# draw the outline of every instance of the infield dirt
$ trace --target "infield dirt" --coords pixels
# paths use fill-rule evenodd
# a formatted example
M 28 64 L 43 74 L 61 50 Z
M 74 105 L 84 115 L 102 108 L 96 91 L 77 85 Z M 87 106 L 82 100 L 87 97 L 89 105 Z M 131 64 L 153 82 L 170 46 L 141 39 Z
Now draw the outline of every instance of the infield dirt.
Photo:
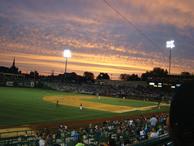
M 102 103 L 101 104 L 99 99 L 99 102 L 92 102 L 84 100 L 85 99 L 87 99 L 96 98 L 92 96 L 46 96 L 42 98 L 45 99 L 43 100 L 50 102 L 61 105 L 64 105 L 78 107 L 79 109 L 81 103 L 84 109 L 85 108 L 98 110 L 111 112 L 116 113 L 120 113 L 132 111 L 139 110 L 148 110 L 153 108 L 157 106 L 153 105 L 155 106 L 138 107 L 127 106 L 115 105 L 108 104 Z

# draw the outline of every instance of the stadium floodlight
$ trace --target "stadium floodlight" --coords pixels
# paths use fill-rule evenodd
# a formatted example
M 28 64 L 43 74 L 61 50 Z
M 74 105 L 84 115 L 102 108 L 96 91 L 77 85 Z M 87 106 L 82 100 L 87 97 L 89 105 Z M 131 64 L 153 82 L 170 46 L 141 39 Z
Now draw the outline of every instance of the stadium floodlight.
M 173 48 L 175 47 L 175 43 L 174 45 L 175 41 L 173 40 L 169 40 L 171 41 L 167 41 L 166 44 L 166 48 L 174 49 Z
M 169 48 L 170 53 L 169 54 L 169 74 L 170 76 L 171 66 L 171 51 L 175 46 L 175 41 L 173 40 L 169 40 L 171 41 L 166 41 L 166 48 Z
M 65 58 L 71 58 L 71 51 L 69 49 L 65 49 L 64 52 L 64 54 L 63 54 Z
M 72 56 L 71 51 L 69 49 L 65 49 L 63 53 L 64 58 L 66 59 L 65 64 L 65 73 L 66 75 L 67 67 L 67 62 L 68 58 L 71 58 Z

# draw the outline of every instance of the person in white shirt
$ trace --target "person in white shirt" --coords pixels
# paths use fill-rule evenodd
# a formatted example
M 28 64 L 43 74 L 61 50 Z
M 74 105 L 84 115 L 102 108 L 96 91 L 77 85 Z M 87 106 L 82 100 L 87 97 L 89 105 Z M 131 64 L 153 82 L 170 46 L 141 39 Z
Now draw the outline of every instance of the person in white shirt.
M 154 115 L 151 119 L 150 117 L 150 124 L 153 128 L 154 127 L 156 126 L 158 121 L 156 117 Z
M 159 133 L 155 131 L 157 130 L 154 129 L 154 127 L 150 133 L 150 138 L 158 138 L 159 137 Z
M 80 110 L 83 110 L 83 106 L 84 105 L 80 104 Z
M 42 138 L 40 138 L 39 142 L 39 146 L 45 146 L 45 140 Z
M 139 133 L 140 135 L 140 140 L 144 140 L 146 138 L 146 134 L 143 128 Z

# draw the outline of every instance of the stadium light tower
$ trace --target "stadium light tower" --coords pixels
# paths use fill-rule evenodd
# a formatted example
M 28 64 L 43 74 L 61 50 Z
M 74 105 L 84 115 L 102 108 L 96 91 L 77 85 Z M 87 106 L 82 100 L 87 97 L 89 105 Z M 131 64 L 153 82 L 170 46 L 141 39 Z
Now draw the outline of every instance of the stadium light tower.
M 65 73 L 66 75 L 67 68 L 67 64 L 68 58 L 71 58 L 72 57 L 71 52 L 69 49 L 65 49 L 63 53 L 64 58 L 66 59 L 65 64 Z
M 171 52 L 172 50 L 175 46 L 175 41 L 173 40 L 169 40 L 171 41 L 166 41 L 166 48 L 169 48 L 169 52 L 170 50 L 169 55 L 169 74 L 170 76 L 171 66 L 171 57 L 172 59 Z

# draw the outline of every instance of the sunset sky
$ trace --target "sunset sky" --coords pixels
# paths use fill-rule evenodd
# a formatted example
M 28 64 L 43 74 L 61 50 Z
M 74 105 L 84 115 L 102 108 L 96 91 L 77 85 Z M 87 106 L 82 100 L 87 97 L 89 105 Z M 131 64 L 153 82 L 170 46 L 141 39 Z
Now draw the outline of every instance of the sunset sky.
M 155 67 L 160 67 L 168 69 L 168 61 L 169 51 L 165 46 L 165 42 L 174 38 L 176 47 L 172 51 L 172 67 L 171 72 L 176 74 L 185 71 L 194 73 L 194 0 L 111 0 L 106 0 L 114 8 L 126 19 L 123 18 L 106 4 L 104 0 L 1 0 L 0 5 L 0 66 L 5 66 L 9 67 L 15 56 L 17 67 L 24 72 L 36 70 L 41 74 L 50 74 L 53 70 L 55 74 L 64 73 L 65 67 L 65 60 L 63 56 L 63 51 L 66 47 L 72 51 L 72 57 L 68 61 L 67 72 L 75 72 L 82 75 L 84 71 L 94 72 L 96 76 L 100 72 L 106 72 L 112 75 L 113 78 L 117 78 L 121 73 L 131 74 L 133 73 L 140 74 Z

